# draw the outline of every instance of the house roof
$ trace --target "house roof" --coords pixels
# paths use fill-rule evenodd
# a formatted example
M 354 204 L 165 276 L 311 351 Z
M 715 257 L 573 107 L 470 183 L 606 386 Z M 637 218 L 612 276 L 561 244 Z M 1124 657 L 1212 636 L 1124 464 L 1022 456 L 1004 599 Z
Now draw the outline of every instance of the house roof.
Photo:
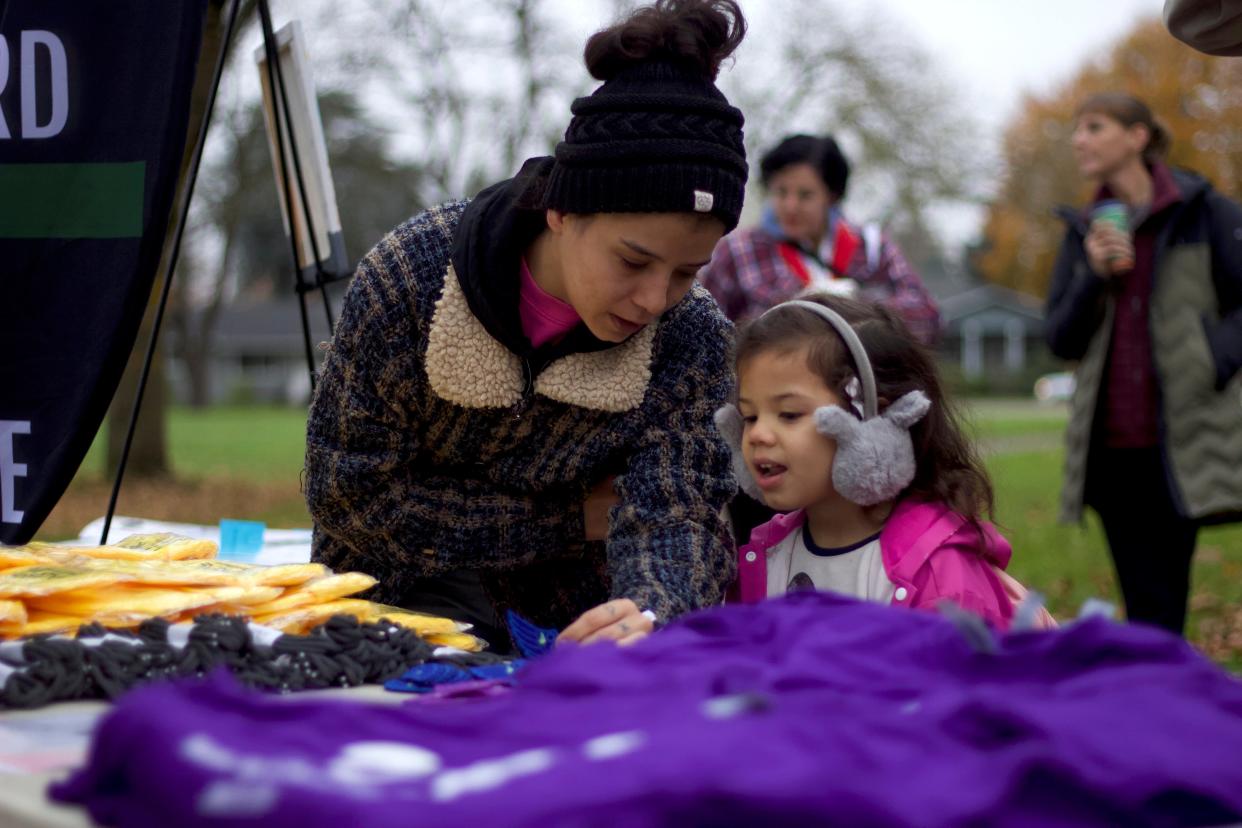
M 302 357 L 305 352 L 302 318 L 298 300 L 294 295 L 252 303 L 231 305 L 222 310 L 217 321 L 212 351 L 216 356 L 289 356 Z M 322 296 L 313 292 L 306 295 L 307 317 L 310 324 L 312 348 L 331 338 Z M 332 304 L 333 318 L 339 318 L 340 300 L 334 297 Z
M 941 299 L 940 306 L 943 318 L 948 323 L 992 309 L 1019 315 L 1037 321 L 1042 321 L 1044 317 L 1043 302 L 1039 298 L 1004 287 L 992 284 L 982 284 Z

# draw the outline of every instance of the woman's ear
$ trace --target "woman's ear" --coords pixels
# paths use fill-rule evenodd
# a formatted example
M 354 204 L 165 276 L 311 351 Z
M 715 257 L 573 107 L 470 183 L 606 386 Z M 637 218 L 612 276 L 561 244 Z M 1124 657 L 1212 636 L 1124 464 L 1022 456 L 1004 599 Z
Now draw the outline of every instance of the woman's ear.
M 563 232 L 565 227 L 566 213 L 553 208 L 546 209 L 546 220 L 548 228 L 555 234 L 559 234 Z
M 1152 139 L 1152 133 L 1150 129 L 1147 125 L 1140 123 L 1136 123 L 1126 128 L 1127 135 L 1130 143 L 1136 153 L 1142 154 L 1146 150 Z

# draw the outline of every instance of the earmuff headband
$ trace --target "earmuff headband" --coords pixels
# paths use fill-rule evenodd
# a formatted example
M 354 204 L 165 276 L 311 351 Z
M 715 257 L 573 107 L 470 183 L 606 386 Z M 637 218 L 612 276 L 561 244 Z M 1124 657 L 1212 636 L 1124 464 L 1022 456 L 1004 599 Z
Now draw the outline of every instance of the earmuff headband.
M 818 315 L 829 323 L 845 343 L 851 354 L 860 376 L 863 396 L 863 419 L 871 419 L 878 414 L 878 398 L 874 373 L 865 349 L 853 327 L 837 312 L 820 304 L 804 300 L 793 299 L 774 306 L 763 313 L 761 318 L 792 306 L 801 307 Z

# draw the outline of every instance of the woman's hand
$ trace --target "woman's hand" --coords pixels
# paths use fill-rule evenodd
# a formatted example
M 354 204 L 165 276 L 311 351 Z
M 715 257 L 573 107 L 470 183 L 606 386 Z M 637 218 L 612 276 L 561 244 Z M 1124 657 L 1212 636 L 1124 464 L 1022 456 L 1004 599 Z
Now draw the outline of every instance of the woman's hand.
M 583 504 L 584 538 L 588 541 L 599 541 L 606 540 L 609 529 L 608 516 L 611 508 L 619 503 L 619 498 L 614 489 L 615 477 L 610 476 L 599 483 L 591 490 Z
M 633 644 L 654 630 L 654 615 L 649 612 L 642 612 L 631 599 L 616 599 L 589 610 L 558 634 L 557 645 L 567 641 L 582 644 L 609 640 L 621 645 Z
M 1110 278 L 1119 273 L 1126 272 L 1132 269 L 1134 260 L 1134 247 L 1130 236 L 1113 225 L 1103 221 L 1096 221 L 1091 226 L 1084 244 L 1091 270 L 1101 278 Z

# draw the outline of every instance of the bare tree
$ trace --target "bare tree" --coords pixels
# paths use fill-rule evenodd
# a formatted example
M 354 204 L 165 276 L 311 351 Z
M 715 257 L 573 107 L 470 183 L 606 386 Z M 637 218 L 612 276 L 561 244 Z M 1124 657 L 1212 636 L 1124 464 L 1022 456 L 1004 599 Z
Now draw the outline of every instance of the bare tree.
M 798 132 L 833 133 L 850 157 L 856 172 L 851 178 L 851 199 L 887 222 L 912 248 L 935 243 L 928 209 L 943 203 L 980 203 L 988 171 L 978 136 L 981 132 L 957 94 L 939 76 L 929 56 L 906 34 L 883 18 L 852 19 L 832 0 L 777 0 L 765 8 L 762 37 L 755 23 L 731 70 L 721 76 L 724 89 L 745 114 L 747 143 L 752 159 L 787 134 Z
M 210 248 L 211 254 L 185 258 L 175 289 L 170 320 L 174 352 L 187 369 L 190 405 L 201 408 L 210 402 L 209 368 L 216 323 L 224 306 L 245 291 L 293 296 L 292 266 L 288 242 L 280 220 L 279 203 L 262 113 L 256 101 L 250 100 L 220 115 L 214 164 L 206 171 L 197 200 L 196 246 Z M 390 228 L 422 207 L 418 194 L 423 168 L 391 158 L 385 137 L 351 94 L 337 90 L 318 96 L 345 243 L 356 259 Z
M 162 355 L 157 348 L 151 368 L 127 466 L 127 474 L 138 477 L 155 477 L 167 475 L 169 471 L 165 427 L 167 399 Z M 181 182 L 169 222 L 175 222 L 202 121 L 206 116 L 206 104 L 211 94 L 215 65 L 224 41 L 227 18 L 231 4 L 228 0 L 212 0 L 208 4 L 199 59 L 192 91 L 186 144 L 181 163 Z M 146 348 L 154 322 L 154 314 L 161 285 L 156 283 L 131 355 L 108 412 L 106 470 L 109 476 L 115 474 L 120 462 L 124 441 L 138 388 Z M 244 20 L 253 15 L 255 0 L 241 0 L 237 19 Z M 166 248 L 156 273 L 164 273 L 171 250 Z
M 512 175 L 525 157 L 550 152 L 564 127 L 570 99 L 588 84 L 578 52 L 547 0 L 464 0 L 451 4 L 409 0 L 394 4 L 376 20 L 390 33 L 395 46 L 379 70 L 399 93 L 404 106 L 399 125 L 411 153 L 426 171 L 424 196 L 428 202 L 467 195 L 496 180 Z

